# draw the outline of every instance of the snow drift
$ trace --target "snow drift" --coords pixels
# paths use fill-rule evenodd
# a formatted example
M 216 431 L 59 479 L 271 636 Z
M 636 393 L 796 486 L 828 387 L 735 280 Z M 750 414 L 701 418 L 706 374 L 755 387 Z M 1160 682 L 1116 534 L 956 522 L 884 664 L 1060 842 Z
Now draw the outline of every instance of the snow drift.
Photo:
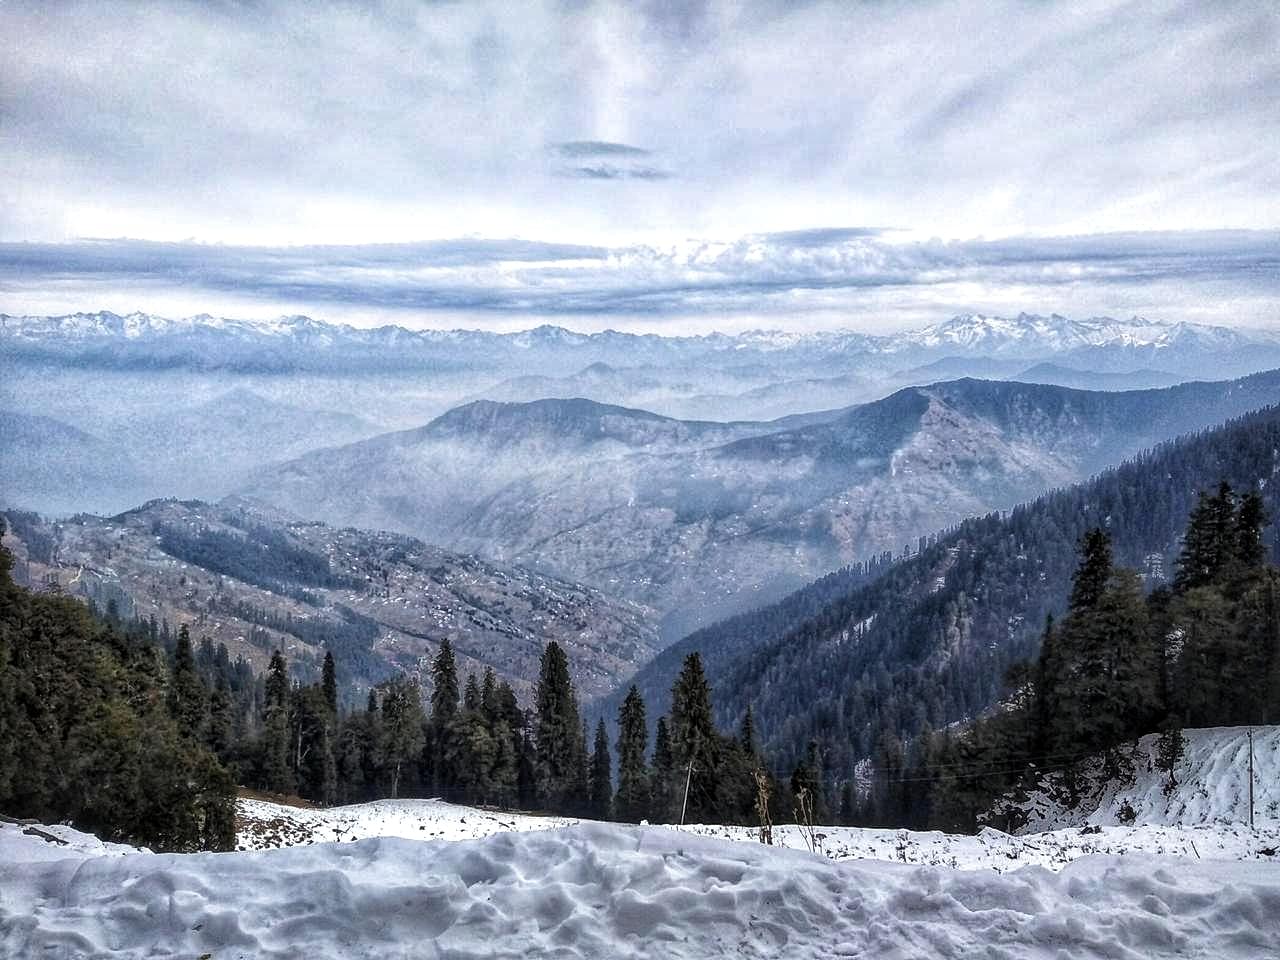
M 1187 827 L 1249 823 L 1249 730 L 1253 733 L 1253 800 L 1255 825 L 1268 829 L 1280 827 L 1280 725 L 1252 727 L 1225 727 L 1185 730 L 1185 753 L 1173 772 L 1176 785 L 1170 789 L 1168 776 L 1155 768 L 1157 735 L 1142 737 L 1133 753 L 1134 774 L 1132 783 L 1108 782 L 1088 793 L 1076 807 L 1068 806 L 1057 774 L 1047 777 L 1044 788 L 1012 804 L 1027 818 L 1021 834 L 1086 824 L 1107 827 L 1129 822 L 1146 825 Z
M 585 824 L 554 830 L 499 833 L 481 840 L 421 842 L 387 838 L 234 854 L 89 856 L 78 850 L 63 860 L 7 860 L 0 904 L 0 956 L 146 956 L 290 958 L 387 957 L 779 957 L 1019 957 L 1038 958 L 1203 956 L 1237 958 L 1275 956 L 1280 939 L 1280 865 L 1215 863 L 1146 856 L 1086 857 L 1057 874 L 1031 866 L 1010 874 L 854 861 L 838 862 L 795 851 L 693 836 L 662 828 Z M 12 841 L 5 851 L 22 856 Z

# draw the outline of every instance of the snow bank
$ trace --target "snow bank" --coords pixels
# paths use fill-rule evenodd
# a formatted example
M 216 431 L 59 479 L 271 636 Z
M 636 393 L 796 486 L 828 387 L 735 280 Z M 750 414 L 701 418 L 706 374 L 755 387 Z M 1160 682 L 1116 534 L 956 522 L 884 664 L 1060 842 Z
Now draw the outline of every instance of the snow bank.
M 22 825 L 0 822 L 0 878 L 14 864 L 108 856 L 117 856 L 149 852 L 145 849 L 103 841 L 91 834 L 81 832 L 64 825 L 39 825 L 32 830 Z M 41 834 L 49 835 L 62 841 L 51 840 Z
M 339 842 L 381 837 L 427 840 L 457 840 L 482 838 L 498 833 L 549 829 L 576 824 L 578 820 L 561 817 L 545 817 L 491 811 L 434 800 L 387 800 L 327 808 L 301 808 L 241 797 L 237 802 L 237 848 L 241 850 L 269 849 L 315 842 Z
M 1020 834 L 1086 824 L 1107 827 L 1123 824 L 1126 804 L 1138 824 L 1188 827 L 1248 823 L 1248 773 L 1249 765 L 1248 726 L 1186 730 L 1186 753 L 1174 772 L 1177 786 L 1166 794 L 1168 776 L 1155 768 L 1156 735 L 1141 738 L 1134 753 L 1134 782 L 1130 784 L 1108 784 L 1073 809 L 1063 804 L 1056 779 L 1050 778 L 1047 788 L 1016 804 L 1029 818 Z M 1257 826 L 1272 831 L 1280 827 L 1280 726 L 1253 727 L 1254 781 L 1254 819 Z
M 876 859 L 911 864 L 1007 872 L 1029 864 L 1058 869 L 1081 857 L 1097 854 L 1118 855 L 1150 853 L 1198 859 L 1280 861 L 1274 851 L 1280 848 L 1280 821 L 1251 832 L 1240 825 L 1110 827 L 1084 833 L 1078 827 L 1018 838 L 989 828 L 974 836 L 930 832 L 826 826 L 818 828 L 819 852 L 833 859 Z M 392 800 L 326 809 L 303 809 L 243 798 L 238 805 L 238 848 L 244 850 L 266 849 L 322 842 L 344 842 L 381 837 L 432 840 L 480 839 L 499 833 L 557 829 L 583 822 L 565 818 L 496 813 L 434 800 Z M 758 845 L 757 831 L 746 827 L 695 824 L 682 827 L 651 828 Z M 774 826 L 775 845 L 795 850 L 809 849 L 802 832 L 793 825 Z
M 1209 956 L 1226 960 L 1275 956 L 1280 939 L 1280 865 L 1193 862 L 1148 856 L 1090 857 L 1055 873 L 1031 866 L 1010 874 L 852 861 L 839 863 L 804 853 L 687 835 L 668 829 L 585 824 L 562 829 L 499 833 L 481 840 L 425 843 L 390 838 L 231 854 L 106 856 L 22 864 L 0 883 L 0 957 L 166 956 L 230 958 L 449 957 L 675 958 L 736 957 L 1019 957 L 1032 958 Z

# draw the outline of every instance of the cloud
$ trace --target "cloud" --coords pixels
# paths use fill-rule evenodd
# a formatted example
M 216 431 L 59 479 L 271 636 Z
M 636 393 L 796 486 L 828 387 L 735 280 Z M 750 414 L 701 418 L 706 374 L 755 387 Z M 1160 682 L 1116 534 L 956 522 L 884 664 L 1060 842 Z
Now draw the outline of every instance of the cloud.
M 753 234 L 729 242 L 706 241 L 610 247 L 520 240 L 462 239 L 419 244 L 259 247 L 121 240 L 0 244 L 0 310 L 57 313 L 81 309 L 154 310 L 185 296 L 193 314 L 233 302 L 253 314 L 294 312 L 425 326 L 509 326 L 570 317 L 581 328 L 609 325 L 638 329 L 669 325 L 705 330 L 757 322 L 793 326 L 899 325 L 963 311 L 1035 310 L 1093 314 L 1135 312 L 1170 318 L 1276 325 L 1280 286 L 1280 232 L 1230 231 L 1121 234 L 980 241 L 904 240 L 871 228 Z
M 650 163 L 652 151 L 626 144 L 603 141 L 573 141 L 551 145 L 550 150 L 555 156 L 568 162 L 555 167 L 555 172 L 558 176 L 588 180 L 647 180 L 654 181 L 668 179 L 672 176 L 670 172 Z
M 249 4 L 9 1 L 0 5 L 0 33 L 8 38 L 1 105 L 6 136 L 0 139 L 0 239 L 30 240 L 119 235 L 246 244 L 351 243 L 442 239 L 463 234 L 579 239 L 612 245 L 695 236 L 737 236 L 875 222 L 950 237 L 1280 226 L 1280 161 L 1270 144 L 1280 138 L 1280 6 L 1264 3 L 1176 0 L 1037 3 L 1021 0 L 856 3 L 719 0 L 691 3 L 563 2 L 432 4 L 393 0 L 331 5 L 265 0 Z
M 551 149 L 559 156 L 572 159 L 606 157 L 648 157 L 651 151 L 625 144 L 602 141 L 572 141 L 552 145 Z

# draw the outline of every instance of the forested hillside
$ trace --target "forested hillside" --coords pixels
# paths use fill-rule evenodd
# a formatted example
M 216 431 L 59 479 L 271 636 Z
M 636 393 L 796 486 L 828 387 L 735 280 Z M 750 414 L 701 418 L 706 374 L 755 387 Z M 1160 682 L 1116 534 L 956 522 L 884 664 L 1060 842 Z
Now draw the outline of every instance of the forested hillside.
M 481 673 L 489 666 L 523 698 L 531 693 L 544 643 L 562 641 L 584 692 L 595 696 L 627 677 L 656 650 L 657 636 L 648 611 L 587 588 L 522 569 L 453 553 L 398 535 L 300 522 L 245 501 L 206 502 L 158 500 L 110 518 L 81 515 L 58 522 L 20 511 L 6 511 L 11 531 L 5 543 L 15 555 L 15 581 L 41 589 L 55 583 L 68 593 L 94 601 L 104 611 L 113 606 L 122 619 L 144 618 L 166 633 L 188 623 L 193 637 L 227 645 L 231 658 L 243 657 L 261 673 L 275 649 L 287 650 L 294 675 L 306 680 L 317 678 L 325 651 L 333 653 L 345 682 L 343 697 L 360 704 L 369 686 L 400 672 L 423 668 L 449 638 L 464 669 Z
M 849 592 L 783 634 L 756 645 L 752 638 L 773 636 L 769 614 L 739 618 L 731 627 L 751 654 L 735 663 L 726 659 L 712 674 L 721 726 L 733 727 L 752 706 L 763 744 L 781 765 L 797 762 L 813 739 L 820 743 L 828 777 L 848 779 L 857 760 L 871 756 L 882 733 L 905 737 L 982 713 L 1002 696 L 1007 668 L 1036 654 L 1046 618 L 1065 611 L 1080 539 L 1092 527 L 1108 531 L 1117 564 L 1139 569 L 1151 587 L 1171 578 L 1181 536 L 1200 493 L 1226 481 L 1240 491 L 1258 490 L 1267 513 L 1280 516 L 1280 492 L 1271 481 L 1280 462 L 1280 411 L 1269 407 L 1213 430 L 1165 444 L 1084 484 L 1051 493 L 1012 511 L 968 520 L 870 584 Z M 1261 544 L 1267 558 L 1276 555 L 1277 530 L 1267 527 Z
M 82 603 L 56 593 L 35 594 L 15 585 L 10 576 L 12 557 L 0 547 L 0 813 L 52 822 L 67 820 L 106 839 L 146 845 L 162 850 L 230 849 L 234 841 L 234 778 L 218 760 L 202 729 L 191 722 L 191 703 L 205 701 L 209 693 L 180 660 L 171 664 L 144 631 L 98 620 Z

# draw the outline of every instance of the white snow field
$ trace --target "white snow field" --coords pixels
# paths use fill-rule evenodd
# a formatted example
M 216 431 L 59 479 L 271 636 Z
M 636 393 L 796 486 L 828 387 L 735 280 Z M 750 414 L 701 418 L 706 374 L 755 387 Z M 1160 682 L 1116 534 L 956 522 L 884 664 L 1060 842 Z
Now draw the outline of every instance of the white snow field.
M 1280 956 L 1280 866 L 1139 855 L 1085 857 L 1055 873 L 1032 865 L 1008 874 L 854 860 L 837 862 L 800 851 L 694 836 L 663 828 L 583 824 L 558 829 L 498 833 L 480 840 L 426 842 L 387 838 L 228 854 L 93 856 L 80 849 L 63 859 L 27 858 L 8 840 L 0 902 L 0 956 L 8 958 L 130 957 L 239 958 L 654 958 L 758 957 L 763 958 L 1102 958 L 1196 957 L 1241 960 Z
M 1191 826 L 1248 823 L 1249 727 L 1221 727 L 1185 731 L 1186 745 L 1184 755 L 1174 772 L 1177 786 L 1166 794 L 1167 776 L 1154 768 L 1157 735 L 1141 738 L 1134 753 L 1134 783 L 1127 785 L 1111 784 L 1088 798 L 1073 810 L 1052 799 L 1047 790 L 1018 805 L 1030 815 L 1023 833 L 1084 824 L 1114 826 L 1124 823 L 1121 813 L 1126 803 L 1138 824 Z M 1280 725 L 1252 727 L 1254 782 L 1254 822 L 1258 825 L 1280 826 Z
M 812 855 L 795 826 L 775 826 L 775 846 L 762 846 L 748 828 L 627 826 L 486 811 L 429 800 L 386 801 L 317 811 L 246 799 L 239 801 L 239 853 L 163 856 L 115 845 L 62 826 L 43 828 L 68 842 L 63 846 L 0 823 L 0 958 L 141 957 L 198 958 L 477 958 L 481 957 L 700 958 L 704 957 L 1029 958 L 1033 960 L 1170 957 L 1280 960 L 1280 783 L 1280 727 L 1255 729 L 1255 830 L 1245 825 L 1247 786 L 1237 769 L 1242 729 L 1191 731 L 1178 789 L 1165 798 L 1161 774 L 1140 768 L 1132 786 L 1108 794 L 1056 830 L 1015 837 L 988 829 L 977 835 L 819 827 L 822 856 Z M 1128 828 L 1105 819 L 1124 798 L 1138 813 L 1139 824 Z M 1041 820 L 1065 815 L 1038 797 Z
M 1109 827 L 1086 833 L 1075 827 L 1019 837 L 988 828 L 974 836 L 918 831 L 830 826 L 817 827 L 820 852 L 832 859 L 872 859 L 969 869 L 1012 870 L 1030 864 L 1056 869 L 1080 857 L 1096 854 L 1148 853 L 1221 860 L 1251 860 L 1280 863 L 1280 853 L 1268 855 L 1267 850 L 1280 850 L 1280 820 L 1260 823 L 1254 832 L 1240 824 Z M 567 818 L 498 813 L 432 800 L 391 800 L 327 809 L 307 809 L 244 799 L 239 802 L 238 847 L 244 851 L 325 842 L 345 842 L 382 837 L 429 840 L 479 839 L 502 833 L 553 830 L 587 822 Z M 681 827 L 653 826 L 650 831 L 665 831 L 758 844 L 758 830 L 748 827 L 694 824 Z M 773 838 L 776 846 L 799 850 L 809 849 L 801 830 L 793 825 L 774 825 Z

